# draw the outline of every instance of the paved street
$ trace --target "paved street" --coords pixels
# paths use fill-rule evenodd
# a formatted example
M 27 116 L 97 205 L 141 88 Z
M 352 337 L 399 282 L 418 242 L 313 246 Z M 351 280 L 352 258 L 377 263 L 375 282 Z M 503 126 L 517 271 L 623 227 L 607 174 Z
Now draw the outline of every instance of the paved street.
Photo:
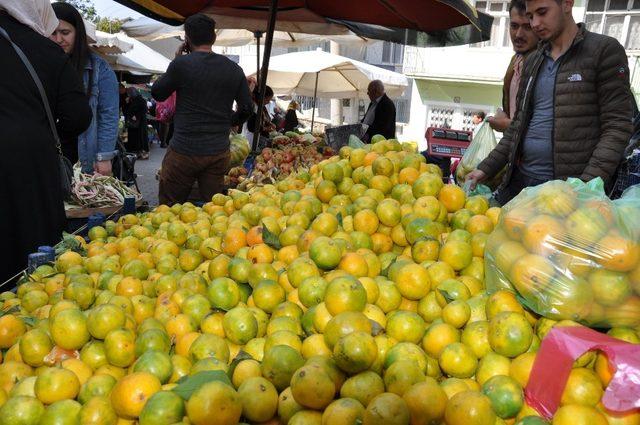
M 135 166 L 135 170 L 138 176 L 137 181 L 140 190 L 143 196 L 144 200 L 148 202 L 150 206 L 156 206 L 158 203 L 158 181 L 156 178 L 156 174 L 160 167 L 166 151 L 166 149 L 160 147 L 156 142 L 150 145 L 150 158 L 147 160 L 137 160 Z

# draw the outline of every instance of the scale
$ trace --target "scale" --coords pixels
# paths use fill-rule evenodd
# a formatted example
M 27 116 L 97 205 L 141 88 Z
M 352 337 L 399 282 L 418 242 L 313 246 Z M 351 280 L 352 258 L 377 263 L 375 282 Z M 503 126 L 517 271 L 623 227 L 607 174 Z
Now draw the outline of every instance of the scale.
M 428 143 L 428 154 L 434 157 L 457 158 L 461 158 L 464 154 L 471 142 L 473 133 L 471 131 L 455 130 L 443 128 L 429 127 L 425 133 L 425 137 Z

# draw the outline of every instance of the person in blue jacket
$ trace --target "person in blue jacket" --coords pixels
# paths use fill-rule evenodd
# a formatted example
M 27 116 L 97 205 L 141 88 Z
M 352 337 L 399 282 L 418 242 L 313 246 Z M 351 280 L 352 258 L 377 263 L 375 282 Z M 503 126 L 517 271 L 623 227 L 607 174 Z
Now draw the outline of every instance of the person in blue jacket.
M 91 173 L 95 172 L 105 175 L 111 175 L 111 161 L 116 153 L 116 143 L 118 135 L 119 109 L 119 98 L 118 83 L 114 72 L 105 60 L 90 50 L 84 22 L 79 12 L 71 4 L 58 2 L 51 4 L 59 21 L 59 25 L 50 38 L 60 46 L 70 58 L 72 64 L 76 70 L 82 77 L 89 103 L 93 113 L 93 119 L 87 131 L 77 137 L 77 150 L 74 143 L 65 143 L 64 153 L 73 164 L 79 160 L 84 173 Z

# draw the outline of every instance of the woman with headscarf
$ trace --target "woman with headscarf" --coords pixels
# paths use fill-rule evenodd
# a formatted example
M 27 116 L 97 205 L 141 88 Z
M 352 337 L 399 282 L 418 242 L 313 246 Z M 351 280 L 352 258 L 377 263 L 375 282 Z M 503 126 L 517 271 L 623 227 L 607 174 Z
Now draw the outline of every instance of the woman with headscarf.
M 289 104 L 288 109 L 285 116 L 284 123 L 284 132 L 292 131 L 299 126 L 299 122 L 297 116 L 298 102 L 292 100 Z
M 130 86 L 126 89 L 127 97 L 123 111 L 125 119 L 125 124 L 127 128 L 127 150 L 131 152 L 137 153 L 140 159 L 149 159 L 149 147 L 147 131 L 147 121 L 146 117 L 148 110 L 146 101 L 135 87 Z
M 2 152 L 0 157 L 0 233 L 5 248 L 0 258 L 0 282 L 7 280 L 26 267 L 28 254 L 37 250 L 39 245 L 53 245 L 60 241 L 66 222 L 57 149 L 40 93 L 27 68 L 5 36 L 0 36 L 0 55 L 2 62 L 0 69 L 0 137 Z M 49 0 L 0 0 L 0 26 L 7 35 L 25 54 L 40 79 L 61 138 L 72 139 L 86 130 L 92 120 L 91 111 L 80 80 L 68 58 L 60 48 L 48 38 L 56 28 L 58 23 Z
M 59 21 L 58 26 L 50 38 L 60 46 L 70 58 L 71 63 L 83 81 L 87 97 L 93 113 L 93 119 L 89 129 L 78 137 L 77 148 L 70 144 L 66 144 L 65 155 L 73 163 L 80 161 L 83 173 L 97 172 L 104 175 L 111 175 L 111 162 L 116 153 L 116 141 L 118 136 L 119 104 L 118 83 L 115 74 L 106 61 L 90 50 L 85 26 L 81 15 L 71 4 L 58 2 L 51 4 Z

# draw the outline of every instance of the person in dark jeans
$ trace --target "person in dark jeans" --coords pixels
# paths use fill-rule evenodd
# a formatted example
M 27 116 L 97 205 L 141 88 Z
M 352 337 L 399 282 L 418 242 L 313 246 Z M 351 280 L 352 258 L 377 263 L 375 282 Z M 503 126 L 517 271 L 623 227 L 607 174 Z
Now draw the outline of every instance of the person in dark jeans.
M 165 101 L 172 93 L 177 92 L 176 110 L 173 121 L 174 129 L 162 166 L 159 178 L 159 203 L 169 205 L 186 202 L 194 184 L 197 180 L 202 199 L 210 200 L 213 195 L 223 190 L 224 177 L 229 168 L 230 154 L 229 132 L 232 126 L 241 126 L 251 113 L 251 98 L 245 75 L 239 66 L 224 56 L 211 52 L 215 39 L 215 21 L 204 14 L 195 14 L 185 20 L 185 41 L 178 50 L 166 73 L 157 80 L 152 87 L 152 97 L 158 101 Z M 237 104 L 237 111 L 233 113 L 234 100 Z
M 147 129 L 147 120 L 146 116 L 148 111 L 146 101 L 135 87 L 131 86 L 127 88 L 127 99 L 124 108 L 125 123 L 127 128 L 127 150 L 131 152 L 137 153 L 140 159 L 149 159 L 149 147 Z

